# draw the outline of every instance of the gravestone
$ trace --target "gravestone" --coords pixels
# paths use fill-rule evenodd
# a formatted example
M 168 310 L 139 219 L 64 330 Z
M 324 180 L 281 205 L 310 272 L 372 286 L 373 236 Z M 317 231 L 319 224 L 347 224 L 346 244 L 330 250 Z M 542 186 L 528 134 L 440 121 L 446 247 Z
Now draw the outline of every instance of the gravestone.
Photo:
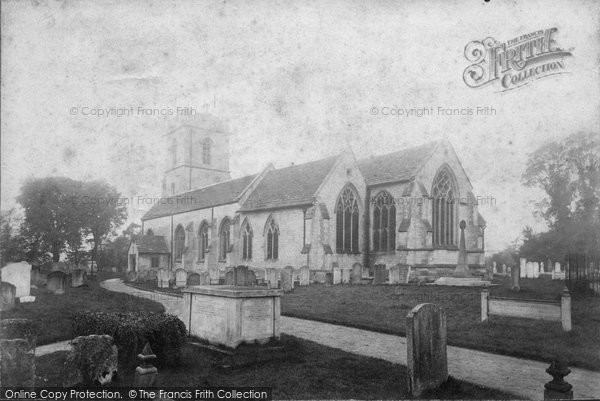
M 170 272 L 171 271 L 169 271 L 165 269 L 159 269 L 157 272 L 157 284 L 158 288 L 169 288 L 169 281 L 171 277 Z
M 310 283 L 310 271 L 308 266 L 302 266 L 300 269 L 300 274 L 299 285 L 302 286 L 308 286 Z
M 213 285 L 219 284 L 219 270 L 215 267 L 210 267 L 209 266 L 208 271 L 210 278 L 210 284 L 215 284 Z
M 507 268 L 506 264 L 502 264 L 502 275 L 505 276 L 507 275 Z
M 31 279 L 30 283 L 33 285 L 37 286 L 38 288 L 46 285 L 47 283 L 47 278 L 46 273 L 42 271 L 42 267 L 40 266 L 32 266 L 31 273 Z
M 245 266 L 241 265 L 234 268 L 234 285 L 239 286 L 245 286 L 249 285 L 247 281 L 248 281 L 248 266 Z
M 461 278 L 468 277 L 472 277 L 467 263 L 467 255 L 465 239 L 465 234 L 466 222 L 462 219 L 459 224 L 460 232 L 459 250 L 458 255 L 458 260 L 457 265 L 452 276 Z
M 533 263 L 531 262 L 527 262 L 525 266 L 526 271 L 525 272 L 524 277 L 527 278 L 533 278 Z
M 133 282 L 137 281 L 137 276 L 138 276 L 137 272 L 133 271 L 128 271 L 126 275 L 126 281 L 129 282 Z
M 249 286 L 256 286 L 257 284 L 257 280 L 255 272 L 253 270 L 249 270 L 247 271 L 246 280 L 246 285 Z
M 199 275 L 199 285 L 211 285 L 211 281 L 210 276 L 208 272 L 201 272 Z
M 138 354 L 138 358 L 140 361 L 140 365 L 136 369 L 134 377 L 134 387 L 142 388 L 154 386 L 158 372 L 156 367 L 155 367 L 150 363 L 157 358 L 156 357 L 151 348 L 148 341 L 140 354 Z
M 350 282 L 350 273 L 351 269 L 347 268 L 342 268 L 341 271 L 341 283 L 344 284 L 349 284 Z
M 118 362 L 118 352 L 111 336 L 107 335 L 90 335 L 77 337 L 71 341 L 72 348 L 68 354 L 64 364 L 64 368 L 63 387 L 70 387 L 78 385 L 91 386 L 97 382 L 103 385 L 111 382 L 113 377 L 117 374 Z
M 269 288 L 278 288 L 279 286 L 277 275 L 278 271 L 274 268 L 268 268 L 266 269 L 265 270 L 265 279 Z
M 361 284 L 362 282 L 362 265 L 359 263 L 355 263 L 352 267 L 351 283 L 354 284 Z
M 496 274 L 498 273 L 497 269 L 497 265 L 496 261 L 493 261 L 492 266 L 493 264 L 492 269 L 493 269 L 492 274 Z
M 406 327 L 408 385 L 410 394 L 414 397 L 418 397 L 426 390 L 437 388 L 448 379 L 447 354 L 447 340 L 446 315 L 444 310 L 437 305 L 426 303 L 418 305 L 407 314 Z
M 286 266 L 281 272 L 281 278 L 282 288 L 284 292 L 290 292 L 292 291 L 294 287 L 293 278 L 293 268 L 289 266 Z
M 177 288 L 185 287 L 187 283 L 187 271 L 183 269 L 177 269 L 175 272 L 175 284 Z
M 16 288 L 15 286 L 9 283 L 5 282 L 0 282 L 0 311 L 8 311 L 13 309 L 15 304 L 15 300 Z
M 342 281 L 342 269 L 338 267 L 333 267 L 333 284 L 340 284 Z
M 83 270 L 79 269 L 75 269 L 71 274 L 71 287 L 76 288 L 84 285 L 85 272 Z
M 554 267 L 554 271 L 559 273 L 560 271 L 561 273 L 561 264 L 559 262 L 555 262 Z
M 0 277 L 2 281 L 14 285 L 16 290 L 15 296 L 16 298 L 27 297 L 30 295 L 31 278 L 31 265 L 28 263 L 23 261 L 18 263 L 10 263 L 0 269 Z
M 65 293 L 66 286 L 67 276 L 64 272 L 60 271 L 54 271 L 48 274 L 47 290 L 52 291 L 55 295 L 61 295 Z
M 521 278 L 526 277 L 526 273 L 527 269 L 526 264 L 527 262 L 525 258 L 520 258 L 520 262 L 519 266 L 520 276 Z
M 389 284 L 399 284 L 400 282 L 400 266 L 396 265 L 395 266 L 391 266 L 389 270 Z
M 495 271 L 496 273 L 495 268 L 493 265 L 491 268 L 488 264 L 487 269 L 487 280 L 492 281 L 494 277 Z
M 200 274 L 196 273 L 192 273 L 188 275 L 187 280 L 187 285 L 189 286 L 200 285 Z
M 235 280 L 234 271 L 232 270 L 230 270 L 226 272 L 225 277 L 225 284 L 228 285 L 235 285 Z
M 411 272 L 412 274 L 412 266 L 410 265 L 409 264 L 406 278 L 406 284 L 409 284 L 410 280 Z
M 539 276 L 540 268 L 540 264 L 538 262 L 534 262 L 533 265 L 533 278 L 538 278 Z
M 168 281 L 169 287 L 175 286 L 176 282 L 176 280 L 175 271 L 171 270 L 167 270 L 168 274 L 169 274 Z
M 511 269 L 511 279 L 512 277 L 511 284 L 511 289 L 515 291 L 519 291 L 520 289 L 520 279 L 521 275 L 519 266 L 515 266 L 515 267 Z
M 374 266 L 374 279 L 373 283 L 376 284 L 384 284 L 387 282 L 387 278 L 386 265 L 384 264 L 378 264 Z
M 158 274 L 157 270 L 150 270 L 148 271 L 147 272 L 146 277 L 145 277 L 147 281 L 157 281 L 158 279 Z

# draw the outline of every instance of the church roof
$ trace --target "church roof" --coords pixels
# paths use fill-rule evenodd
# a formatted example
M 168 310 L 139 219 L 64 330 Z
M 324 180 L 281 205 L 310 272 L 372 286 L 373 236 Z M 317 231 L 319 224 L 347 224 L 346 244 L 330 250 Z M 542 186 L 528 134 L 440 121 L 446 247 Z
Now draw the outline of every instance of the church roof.
M 140 235 L 135 238 L 133 242 L 137 245 L 138 253 L 155 253 L 166 254 L 170 253 L 165 240 L 164 236 L 146 235 Z
M 392 182 L 396 182 L 409 180 L 415 176 L 418 170 L 425 162 L 433 152 L 440 142 L 431 142 L 420 146 L 405 149 L 395 152 L 358 160 L 359 167 L 366 181 L 367 185 L 375 185 Z
M 241 211 L 260 210 L 312 204 L 314 196 L 327 175 L 333 167 L 339 156 L 337 156 L 306 163 L 269 171 L 259 183 L 242 206 Z
M 243 177 L 223 182 L 166 198 L 160 198 L 161 202 L 155 203 L 152 207 L 141 219 L 146 220 L 164 216 L 212 207 L 236 202 L 241 194 L 257 175 L 250 175 Z

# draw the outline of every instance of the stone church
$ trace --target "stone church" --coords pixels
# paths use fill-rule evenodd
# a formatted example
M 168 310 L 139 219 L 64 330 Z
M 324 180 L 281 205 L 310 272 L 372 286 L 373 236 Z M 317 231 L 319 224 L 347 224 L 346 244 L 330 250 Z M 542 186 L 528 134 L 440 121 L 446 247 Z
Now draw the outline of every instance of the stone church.
M 170 166 L 165 172 L 162 184 L 163 195 L 142 218 L 143 236 L 138 240 L 140 253 L 130 256 L 129 271 L 159 268 L 197 270 L 245 265 L 255 268 L 275 268 L 308 266 L 310 270 L 331 271 L 333 266 L 350 268 L 356 263 L 363 265 L 366 276 L 376 264 L 436 268 L 456 268 L 460 235 L 459 223 L 465 220 L 464 233 L 469 267 L 481 267 L 484 263 L 484 237 L 485 221 L 479 214 L 471 183 L 449 141 L 440 141 L 368 158 L 357 158 L 349 148 L 336 156 L 276 169 L 271 165 L 253 175 L 231 179 L 229 169 L 229 150 L 230 136 L 217 120 L 206 117 L 181 123 L 166 134 Z M 152 249 L 162 250 L 153 255 Z

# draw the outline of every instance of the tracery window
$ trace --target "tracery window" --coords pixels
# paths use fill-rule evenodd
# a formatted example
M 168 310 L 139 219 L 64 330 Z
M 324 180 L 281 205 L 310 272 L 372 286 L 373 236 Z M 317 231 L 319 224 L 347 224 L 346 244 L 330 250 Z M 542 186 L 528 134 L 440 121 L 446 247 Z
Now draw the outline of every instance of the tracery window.
M 391 195 L 387 191 L 382 191 L 374 198 L 372 231 L 373 247 L 373 251 L 388 251 L 395 250 L 396 215 L 396 210 L 395 203 Z
M 252 249 L 253 233 L 248 220 L 245 220 L 242 229 L 242 260 L 252 260 Z
M 200 226 L 198 233 L 199 249 L 199 260 L 203 261 L 208 253 L 208 223 L 205 221 L 203 221 Z
M 181 261 L 183 254 L 185 246 L 185 231 L 182 225 L 178 225 L 175 231 L 174 244 L 174 248 L 173 252 L 175 261 Z
M 433 205 L 432 209 L 433 233 L 433 245 L 439 247 L 450 246 L 455 245 L 455 230 L 456 204 L 455 200 L 456 194 L 453 175 L 449 168 L 442 168 L 438 173 L 433 183 L 432 190 Z
M 274 219 L 273 218 L 269 218 L 266 229 L 267 233 L 266 232 L 267 240 L 266 244 L 267 252 L 266 259 L 270 260 L 274 260 L 278 259 L 278 251 L 279 233 L 279 229 Z
M 359 215 L 358 200 L 355 192 L 349 185 L 343 190 L 338 199 L 336 206 L 336 253 L 359 253 Z
M 219 260 L 223 261 L 226 260 L 226 256 L 229 251 L 230 245 L 230 222 L 229 218 L 224 218 L 221 225 L 219 232 Z

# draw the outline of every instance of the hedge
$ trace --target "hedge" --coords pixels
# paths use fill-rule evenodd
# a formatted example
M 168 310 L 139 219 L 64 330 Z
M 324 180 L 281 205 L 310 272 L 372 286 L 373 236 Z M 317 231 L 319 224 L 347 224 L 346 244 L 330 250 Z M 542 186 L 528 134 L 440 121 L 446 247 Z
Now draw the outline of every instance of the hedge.
M 174 366 L 179 362 L 181 349 L 186 340 L 187 331 L 184 323 L 173 315 L 162 313 L 141 312 L 119 313 L 93 312 L 78 312 L 72 318 L 72 331 L 73 337 L 97 334 L 107 334 L 113 338 L 119 354 L 119 363 L 124 366 L 133 366 L 139 363 L 137 356 L 148 341 L 156 357 L 155 364 L 159 366 Z

